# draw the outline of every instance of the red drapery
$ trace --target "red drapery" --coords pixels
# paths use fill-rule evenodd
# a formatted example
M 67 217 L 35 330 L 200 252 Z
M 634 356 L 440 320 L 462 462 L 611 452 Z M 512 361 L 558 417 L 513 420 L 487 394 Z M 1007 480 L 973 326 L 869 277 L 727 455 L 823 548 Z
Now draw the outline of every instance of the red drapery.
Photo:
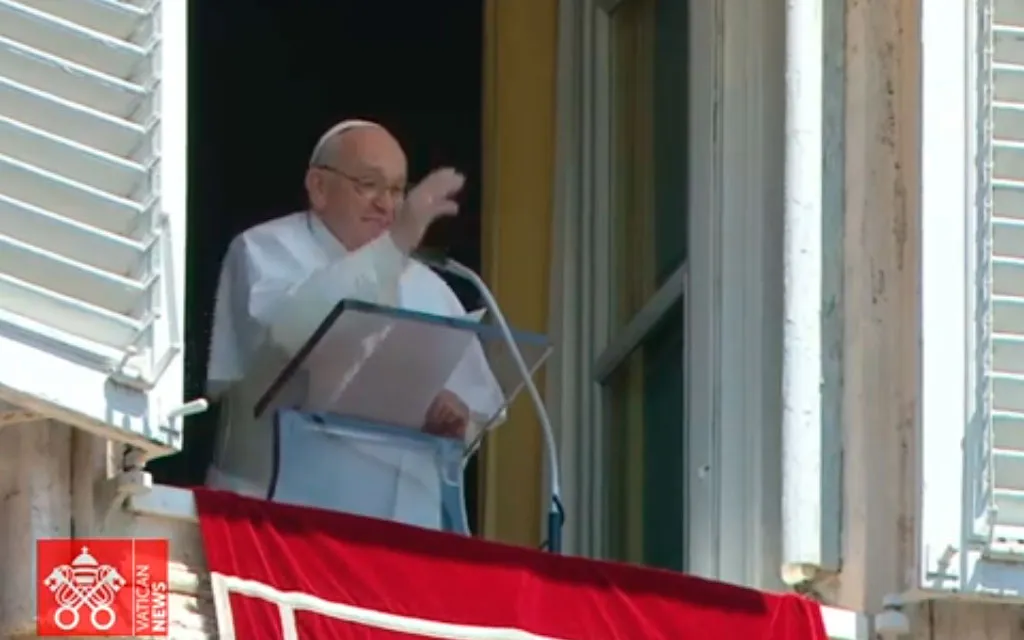
M 196 489 L 195 497 L 209 570 L 214 574 L 214 592 L 229 592 L 230 610 L 218 601 L 218 619 L 230 621 L 239 640 L 317 639 L 412 639 L 417 638 L 607 640 L 826 640 L 818 606 L 796 596 L 769 594 L 673 573 L 539 552 L 343 514 L 269 503 L 211 490 Z

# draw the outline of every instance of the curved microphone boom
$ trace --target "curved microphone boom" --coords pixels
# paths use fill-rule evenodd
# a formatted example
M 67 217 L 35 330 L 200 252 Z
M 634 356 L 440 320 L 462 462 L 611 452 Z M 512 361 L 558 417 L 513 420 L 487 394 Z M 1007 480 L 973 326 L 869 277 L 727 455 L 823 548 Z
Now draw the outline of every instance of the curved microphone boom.
M 564 520 L 564 510 L 561 499 L 560 476 L 554 432 L 545 404 L 502 311 L 497 301 L 484 281 L 476 272 L 464 265 L 450 258 L 416 252 L 414 257 L 428 265 L 470 282 L 480 294 L 488 310 L 493 316 L 525 386 L 541 426 L 545 442 L 547 471 L 549 480 L 550 504 L 548 515 L 548 550 L 557 553 L 561 553 L 561 531 Z

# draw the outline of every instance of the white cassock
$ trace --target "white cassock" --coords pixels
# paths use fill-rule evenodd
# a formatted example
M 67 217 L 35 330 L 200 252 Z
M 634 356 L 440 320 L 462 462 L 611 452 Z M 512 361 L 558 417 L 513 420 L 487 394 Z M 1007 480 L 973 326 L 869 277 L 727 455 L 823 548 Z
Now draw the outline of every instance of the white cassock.
M 267 497 L 273 469 L 273 419 L 269 410 L 257 421 L 252 410 L 260 395 L 341 299 L 354 299 L 436 315 L 462 317 L 466 312 L 454 293 L 439 275 L 403 254 L 386 234 L 356 251 L 348 252 L 315 214 L 299 212 L 258 225 L 238 236 L 231 244 L 221 270 L 215 310 L 207 384 L 209 396 L 222 400 L 220 431 L 213 464 L 207 476 L 207 485 L 255 497 Z M 367 445 L 367 452 L 393 465 L 410 486 L 399 483 L 391 500 L 393 514 L 370 514 L 433 528 L 439 528 L 437 469 L 412 456 Z M 465 355 L 446 386 L 466 401 L 474 417 L 493 416 L 503 403 L 503 395 L 478 343 Z M 320 487 L 324 494 L 303 500 L 308 504 L 332 503 L 330 493 L 363 488 L 343 487 L 325 476 Z

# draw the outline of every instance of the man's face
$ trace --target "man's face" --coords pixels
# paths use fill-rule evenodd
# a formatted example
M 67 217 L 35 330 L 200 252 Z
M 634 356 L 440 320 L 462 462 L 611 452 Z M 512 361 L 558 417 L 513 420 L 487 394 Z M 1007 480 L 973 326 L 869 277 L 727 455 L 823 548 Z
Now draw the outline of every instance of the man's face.
M 334 147 L 328 155 L 329 161 L 310 169 L 307 184 L 314 209 L 323 217 L 325 223 L 349 250 L 355 250 L 378 237 L 389 228 L 403 202 L 406 189 L 406 158 L 398 142 L 383 128 L 367 127 L 348 130 L 331 143 Z

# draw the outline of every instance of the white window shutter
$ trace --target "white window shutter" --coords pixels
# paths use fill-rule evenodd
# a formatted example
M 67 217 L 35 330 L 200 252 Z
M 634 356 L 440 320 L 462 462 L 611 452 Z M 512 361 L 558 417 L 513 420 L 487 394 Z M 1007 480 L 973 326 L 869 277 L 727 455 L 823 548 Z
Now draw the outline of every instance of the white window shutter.
M 977 397 L 976 446 L 986 461 L 975 478 L 978 522 L 977 532 L 987 537 L 987 552 L 1005 559 L 1016 558 L 1024 548 L 1024 12 L 1015 1 L 995 0 L 990 11 L 982 15 L 980 34 L 987 46 L 983 48 L 979 65 L 979 183 L 978 222 L 975 236 L 979 242 L 977 306 L 979 325 L 975 342 Z
M 8 402 L 116 437 L 166 449 L 178 446 L 176 421 L 170 420 L 183 401 L 182 325 L 184 286 L 187 57 L 187 3 L 183 0 L 0 0 L 0 363 L 0 392 Z

